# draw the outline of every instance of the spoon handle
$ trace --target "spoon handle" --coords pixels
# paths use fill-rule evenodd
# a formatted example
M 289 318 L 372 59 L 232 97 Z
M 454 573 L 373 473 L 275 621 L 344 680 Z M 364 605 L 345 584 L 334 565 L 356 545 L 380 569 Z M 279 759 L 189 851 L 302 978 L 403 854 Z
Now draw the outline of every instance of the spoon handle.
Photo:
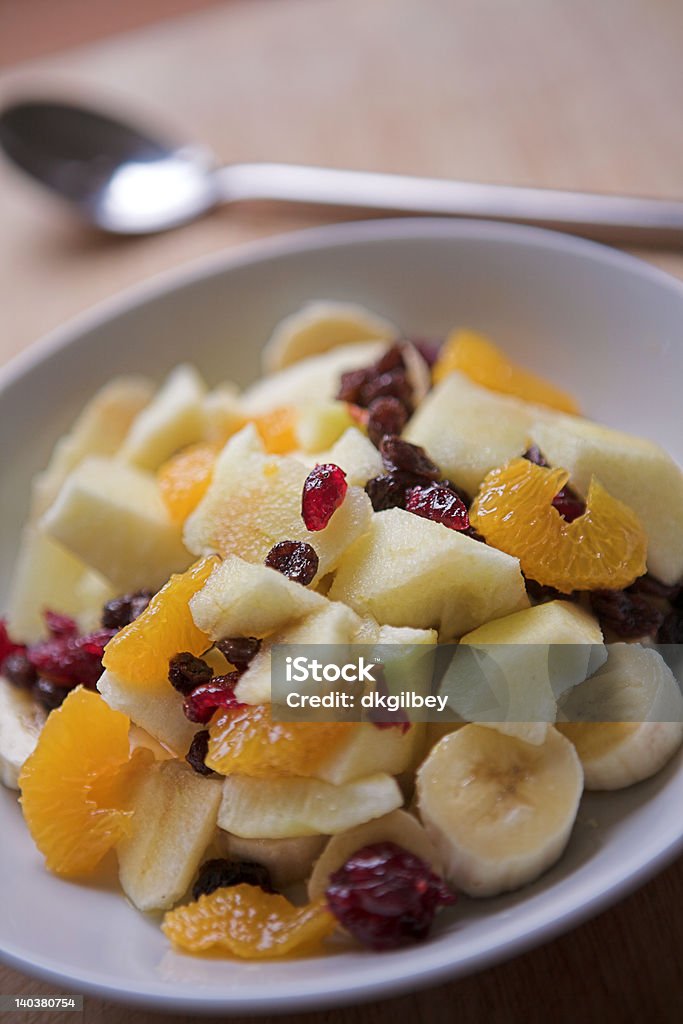
M 272 200 L 414 214 L 487 218 L 562 229 L 585 236 L 613 242 L 677 246 L 683 243 L 683 201 L 618 196 L 501 185 L 471 183 L 400 175 L 271 163 L 232 164 L 216 171 L 216 186 L 225 201 Z

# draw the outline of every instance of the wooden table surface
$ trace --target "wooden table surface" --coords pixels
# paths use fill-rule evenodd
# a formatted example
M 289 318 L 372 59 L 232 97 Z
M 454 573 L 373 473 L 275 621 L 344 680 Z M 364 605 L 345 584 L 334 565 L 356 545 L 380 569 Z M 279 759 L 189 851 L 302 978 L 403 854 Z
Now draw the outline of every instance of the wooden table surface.
M 683 197 L 683 59 L 683 4 L 678 0 L 277 0 L 237 0 L 212 7 L 186 0 L 192 14 L 8 68 L 0 74 L 0 99 L 23 92 L 66 94 L 122 106 L 182 137 L 206 141 L 223 159 L 285 160 L 505 182 Z M 311 1024 L 378 1024 L 394 1020 L 478 1022 L 680 1022 L 683 1017 L 683 860 L 618 906 L 547 946 L 469 979 L 388 1002 L 311 1015 Z M 86 232 L 52 202 L 3 166 L 0 170 L 0 362 L 24 348 L 50 328 L 129 285 L 204 254 L 258 237 L 324 222 L 326 214 L 282 209 L 226 210 L 169 235 L 133 241 L 104 239 Z M 4 56 L 12 53 L 10 32 L 32 24 L 25 11 L 46 6 L 38 0 L 5 0 L 0 9 Z M 87 998 L 84 1018 L 90 1024 L 130 1021 L 146 1024 L 162 1018 Z M 55 988 L 0 966 L 0 993 L 47 994 Z M 647 252 L 646 257 L 683 278 L 683 254 Z M 28 1014 L 32 1024 L 59 1024 L 75 1018 L 66 1014 Z M 17 54 L 45 52 L 44 40 L 32 51 L 17 33 Z M 87 0 L 68 0 L 67 17 L 89 8 Z M 153 0 L 154 13 L 163 13 L 163 0 Z M 167 0 L 174 14 L 183 4 Z M 21 3 L 23 18 L 11 17 Z

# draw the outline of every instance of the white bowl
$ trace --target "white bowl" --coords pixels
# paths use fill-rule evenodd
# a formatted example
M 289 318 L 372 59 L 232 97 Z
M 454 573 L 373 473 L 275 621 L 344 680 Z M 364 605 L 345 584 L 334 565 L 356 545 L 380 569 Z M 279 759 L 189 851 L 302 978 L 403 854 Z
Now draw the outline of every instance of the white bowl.
M 52 445 L 86 397 L 114 373 L 143 370 L 159 377 L 179 360 L 193 360 L 212 382 L 228 377 L 244 381 L 257 374 L 259 348 L 276 322 L 310 298 L 339 298 L 365 303 L 415 335 L 438 336 L 458 323 L 488 331 L 511 354 L 579 396 L 586 411 L 598 419 L 657 440 L 683 461 L 679 410 L 683 363 L 683 285 L 629 256 L 554 233 L 488 223 L 400 219 L 318 229 L 231 252 L 156 281 L 111 302 L 52 335 L 4 369 L 0 391 L 0 433 L 6 450 L 0 490 L 3 524 L 0 546 L 1 577 L 5 591 L 27 502 L 30 476 L 45 463 Z M 0 950 L 5 962 L 52 980 L 60 991 L 79 990 L 177 1012 L 263 1013 L 310 1009 L 389 996 L 470 972 L 546 940 L 606 906 L 660 868 L 683 847 L 683 760 L 681 756 L 654 780 L 615 794 L 586 797 L 568 851 L 557 866 L 531 887 L 494 901 L 463 901 L 441 919 L 427 943 L 397 953 L 341 953 L 325 958 L 278 963 L 205 960 L 171 953 L 156 921 L 136 912 L 112 886 L 71 884 L 48 876 L 31 842 L 12 793 L 0 794 L 0 877 L 3 881 Z

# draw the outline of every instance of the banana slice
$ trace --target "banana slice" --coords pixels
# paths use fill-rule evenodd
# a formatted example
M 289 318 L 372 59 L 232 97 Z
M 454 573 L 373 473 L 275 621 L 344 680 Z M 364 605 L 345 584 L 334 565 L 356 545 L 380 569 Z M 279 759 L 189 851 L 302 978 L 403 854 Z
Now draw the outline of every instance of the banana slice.
M 468 895 L 476 897 L 491 896 L 514 889 L 532 881 L 559 859 L 567 843 L 577 812 L 583 786 L 583 771 L 573 746 L 551 726 L 543 744 L 534 745 L 482 726 L 468 725 L 440 740 L 417 772 L 418 811 L 426 829 L 442 857 L 446 879 Z
M 22 766 L 34 749 L 46 718 L 45 714 L 35 703 L 28 692 L 16 687 L 0 676 L 0 782 L 8 788 L 19 790 L 18 779 Z
M 224 780 L 222 801 L 218 816 L 218 825 L 229 833 L 245 838 L 263 838 L 274 839 L 338 833 L 385 814 L 401 806 L 403 798 L 396 781 L 388 774 L 379 773 L 374 775 L 338 786 L 315 779 L 294 777 L 265 779 L 236 775 L 229 776 Z
M 399 333 L 390 322 L 359 305 L 351 303 L 318 301 L 306 304 L 300 310 L 284 319 L 279 323 L 263 350 L 262 361 L 265 372 L 274 372 L 310 356 L 320 354 L 340 345 L 378 339 L 382 340 L 394 337 Z
M 431 866 L 435 873 L 442 874 L 441 858 L 422 825 L 410 814 L 403 810 L 396 810 L 388 814 L 332 837 L 315 865 L 308 884 L 308 895 L 312 901 L 324 895 L 330 876 L 347 861 L 352 854 L 366 846 L 381 842 L 392 842 L 419 857 Z
M 683 740 L 683 699 L 678 683 L 658 651 L 635 644 L 618 643 L 608 646 L 608 660 L 598 673 L 571 691 L 561 703 L 560 710 L 565 721 L 558 724 L 558 728 L 575 746 L 584 768 L 586 788 L 592 790 L 612 790 L 626 787 L 656 774 L 674 754 Z

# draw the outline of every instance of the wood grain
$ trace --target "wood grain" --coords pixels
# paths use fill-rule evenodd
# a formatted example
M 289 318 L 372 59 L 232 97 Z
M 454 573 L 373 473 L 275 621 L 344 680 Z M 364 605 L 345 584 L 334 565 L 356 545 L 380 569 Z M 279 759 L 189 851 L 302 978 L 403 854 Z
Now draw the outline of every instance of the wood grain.
M 16 67 L 0 75 L 0 98 L 23 91 L 68 94 L 121 106 L 177 135 L 207 142 L 224 159 L 275 159 L 420 173 L 469 179 L 681 197 L 683 193 L 683 133 L 680 122 L 683 93 L 683 5 L 677 0 L 365 0 L 235 0 L 206 11 Z M 683 1017 L 683 922 L 683 861 L 619 905 L 554 943 L 469 979 L 385 1003 L 311 1015 L 311 1024 L 380 1024 L 391 1021 L 509 1024 L 513 1022 L 679 1022 Z M 324 222 L 325 214 L 274 208 L 227 210 L 172 234 L 135 241 L 105 239 L 83 230 L 63 211 L 4 166 L 0 170 L 0 361 L 6 360 L 52 327 L 121 289 L 195 257 L 258 237 Z M 87 998 L 85 1017 L 88 1024 L 159 1021 L 163 1018 Z M 1 993 L 50 993 L 55 988 L 0 967 Z M 646 253 L 646 257 L 683 279 L 683 255 Z M 74 1015 L 27 1014 L 32 1024 L 66 1024 Z M 29 7 L 39 14 L 38 0 L 22 0 L 24 24 Z M 75 17 L 79 0 L 69 0 L 68 10 Z M 170 14 L 181 5 L 169 0 Z

